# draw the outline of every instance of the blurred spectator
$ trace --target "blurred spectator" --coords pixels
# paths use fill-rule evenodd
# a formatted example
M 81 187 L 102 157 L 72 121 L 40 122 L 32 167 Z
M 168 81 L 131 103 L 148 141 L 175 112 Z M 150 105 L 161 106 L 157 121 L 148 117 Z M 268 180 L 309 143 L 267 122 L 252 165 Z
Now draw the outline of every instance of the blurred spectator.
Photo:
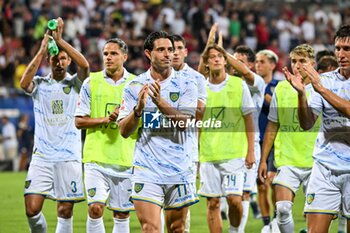
M 14 124 L 10 122 L 9 118 L 7 116 L 3 116 L 1 120 L 2 124 L 2 134 L 1 141 L 3 145 L 4 153 L 4 158 L 0 158 L 2 160 L 13 160 L 17 157 L 18 153 L 18 143 L 16 135 L 16 130 Z
M 18 124 L 17 135 L 19 147 L 19 159 L 20 157 L 19 165 L 19 169 L 20 171 L 27 170 L 27 168 L 29 164 L 33 145 L 33 137 L 34 133 L 33 130 L 29 124 L 29 115 L 25 114 L 20 117 Z

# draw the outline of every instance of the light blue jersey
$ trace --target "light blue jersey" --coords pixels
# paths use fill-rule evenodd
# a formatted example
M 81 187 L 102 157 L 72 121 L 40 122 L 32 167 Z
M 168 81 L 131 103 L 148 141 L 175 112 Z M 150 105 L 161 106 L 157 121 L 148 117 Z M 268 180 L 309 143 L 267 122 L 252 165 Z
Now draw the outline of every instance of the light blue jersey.
M 159 184 L 183 184 L 193 182 L 193 171 L 191 151 L 190 148 L 192 141 L 188 139 L 187 129 L 182 131 L 174 127 L 169 127 L 169 123 L 165 118 L 158 110 L 152 100 L 149 96 L 141 120 L 140 136 L 136 143 L 133 161 L 133 171 L 132 182 L 147 182 Z M 161 88 L 161 97 L 167 101 L 172 107 L 185 114 L 195 116 L 198 95 L 195 80 L 184 77 L 182 72 L 176 72 L 172 70 L 171 75 L 165 80 L 160 82 Z M 155 81 L 151 76 L 149 70 L 137 77 L 125 86 L 122 105 L 119 114 L 118 121 L 129 115 L 132 111 L 138 100 L 138 94 L 145 83 L 151 84 Z
M 205 105 L 207 100 L 206 84 L 206 80 L 204 76 L 189 66 L 185 63 L 185 65 L 183 69 L 179 71 L 185 73 L 183 74 L 187 79 L 191 78 L 195 78 L 197 88 L 198 92 L 198 96 L 197 100 L 203 102 Z M 198 129 L 195 127 L 191 127 L 188 131 L 188 136 L 192 142 L 191 143 L 191 150 L 192 150 L 191 154 L 193 157 L 193 161 L 198 163 L 199 159 L 198 148 Z
M 257 74 L 253 72 L 254 78 L 254 84 L 252 85 L 248 85 L 249 90 L 254 103 L 257 110 L 253 112 L 253 116 L 255 132 L 255 143 L 259 144 L 260 137 L 259 126 L 259 117 L 262 107 L 264 100 L 264 94 L 266 85 L 265 82 L 262 77 Z
M 75 120 L 74 115 L 79 95 L 79 92 L 82 84 L 76 75 L 72 76 L 67 73 L 67 76 L 62 80 L 58 82 L 52 78 L 50 74 L 45 77 L 35 76 L 33 80 L 34 86 L 32 93 L 28 93 L 33 99 L 35 122 L 35 130 L 33 154 L 33 160 L 43 160 L 52 162 L 65 161 L 81 161 L 81 133 L 75 126 Z
M 315 92 L 311 94 L 311 99 L 309 104 L 315 114 L 319 115 L 322 111 L 322 122 L 320 131 L 317 138 L 314 153 L 313 155 L 314 159 L 330 169 L 342 172 L 350 172 L 350 119 L 342 115 L 335 109 L 318 93 Z M 346 80 L 339 72 L 339 68 L 335 70 L 321 75 L 324 77 L 321 80 L 323 86 L 342 98 L 350 102 L 350 79 Z

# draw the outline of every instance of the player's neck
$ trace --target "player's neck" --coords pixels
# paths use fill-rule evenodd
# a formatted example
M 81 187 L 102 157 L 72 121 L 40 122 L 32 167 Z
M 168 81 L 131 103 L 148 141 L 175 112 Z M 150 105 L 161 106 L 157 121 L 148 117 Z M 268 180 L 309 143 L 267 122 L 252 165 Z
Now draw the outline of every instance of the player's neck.
M 151 76 L 154 80 L 158 80 L 162 81 L 166 79 L 171 75 L 172 69 L 173 68 L 160 69 L 154 68 L 156 67 L 151 66 L 150 71 Z
M 273 73 L 269 73 L 269 74 L 263 77 L 264 80 L 266 84 L 270 83 L 272 81 L 273 77 Z
M 106 70 L 106 72 L 107 76 L 111 78 L 114 82 L 116 82 L 122 78 L 124 74 L 124 69 L 120 69 L 116 70 L 113 72 Z
M 177 71 L 179 71 L 183 69 L 185 65 L 185 63 L 183 63 L 178 66 L 173 68 Z
M 224 71 L 220 70 L 218 71 L 210 71 L 209 79 L 210 83 L 215 84 L 219 84 L 224 81 L 226 77 L 226 73 Z
M 350 69 L 344 69 L 340 68 L 339 71 L 339 72 L 344 78 L 348 80 L 350 77 Z

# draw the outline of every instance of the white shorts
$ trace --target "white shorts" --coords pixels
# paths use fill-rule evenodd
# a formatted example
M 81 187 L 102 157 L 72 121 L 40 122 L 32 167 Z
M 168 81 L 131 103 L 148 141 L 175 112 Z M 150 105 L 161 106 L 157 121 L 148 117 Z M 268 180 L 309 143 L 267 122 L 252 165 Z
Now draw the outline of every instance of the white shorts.
M 261 152 L 259 141 L 254 143 L 255 159 L 255 163 L 251 169 L 249 169 L 245 167 L 244 176 L 244 182 L 243 191 L 246 192 L 253 192 L 253 191 L 256 186 L 257 179 L 258 173 L 258 166 L 260 162 Z
M 342 214 L 348 219 L 350 219 L 350 173 L 339 173 L 335 171 L 330 170 L 315 160 L 312 170 L 307 191 L 306 200 L 304 210 L 305 214 L 331 214 L 338 215 L 339 210 L 342 210 Z
M 132 182 L 132 190 L 131 199 L 134 200 L 149 202 L 158 205 L 166 210 L 180 208 L 192 205 L 198 202 L 199 200 L 194 183 L 184 184 L 160 184 L 148 183 Z
M 84 191 L 82 177 L 82 163 L 77 161 L 55 162 L 50 162 L 35 160 L 33 160 L 30 164 L 27 176 L 25 183 L 24 195 L 35 194 L 39 194 L 58 201 L 71 201 L 78 202 L 84 200 Z
M 113 176 L 109 174 L 105 174 L 99 170 L 91 166 L 87 166 L 86 163 L 84 167 L 85 176 L 84 178 L 86 191 L 88 199 L 88 204 L 96 203 L 107 204 L 107 208 L 114 211 L 123 212 L 128 212 L 134 210 L 134 206 L 130 200 L 131 190 L 131 182 L 129 178 L 119 177 Z
M 279 185 L 287 188 L 291 190 L 294 194 L 295 195 L 299 188 L 302 183 L 303 187 L 303 191 L 305 194 L 307 188 L 311 172 L 311 168 L 301 168 L 290 166 L 282 166 L 277 169 L 277 171 L 276 175 L 272 183 L 274 185 Z
M 240 158 L 238 159 L 234 159 L 227 161 L 219 163 L 205 162 L 200 164 L 200 188 L 198 194 L 204 197 L 219 197 L 231 195 L 237 195 L 241 196 L 243 193 L 245 164 L 244 159 Z

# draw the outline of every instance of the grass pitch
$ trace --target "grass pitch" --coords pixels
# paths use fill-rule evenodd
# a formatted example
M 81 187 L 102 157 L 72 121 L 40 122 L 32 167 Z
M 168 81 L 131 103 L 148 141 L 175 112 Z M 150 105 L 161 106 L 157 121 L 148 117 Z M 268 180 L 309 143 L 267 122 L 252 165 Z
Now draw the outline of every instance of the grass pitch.
M 11 173 L 5 172 L 0 174 L 0 233 L 7 233 L 30 232 L 25 214 L 23 193 L 24 189 L 24 184 L 26 173 Z M 200 202 L 191 207 L 191 233 L 204 233 L 209 232 L 206 221 L 206 200 L 201 198 Z M 86 232 L 85 226 L 87 215 L 87 202 L 82 202 L 75 205 L 74 210 L 74 233 L 82 233 Z M 299 191 L 295 200 L 293 211 L 296 233 L 300 229 L 306 226 L 302 210 L 303 210 L 304 200 L 302 193 Z M 44 204 L 43 212 L 47 221 L 48 227 L 48 232 L 53 233 L 55 232 L 56 219 L 56 202 L 47 199 Z M 262 221 L 254 218 L 251 212 L 250 213 L 246 228 L 246 233 L 259 233 L 262 227 Z M 109 210 L 105 210 L 104 220 L 106 232 L 112 232 L 113 223 L 112 214 Z M 135 213 L 132 212 L 130 222 L 130 232 L 140 232 L 140 226 Z M 330 232 L 336 233 L 337 225 L 337 221 L 335 221 Z M 223 224 L 224 228 L 224 232 L 228 232 L 228 222 L 224 220 Z

